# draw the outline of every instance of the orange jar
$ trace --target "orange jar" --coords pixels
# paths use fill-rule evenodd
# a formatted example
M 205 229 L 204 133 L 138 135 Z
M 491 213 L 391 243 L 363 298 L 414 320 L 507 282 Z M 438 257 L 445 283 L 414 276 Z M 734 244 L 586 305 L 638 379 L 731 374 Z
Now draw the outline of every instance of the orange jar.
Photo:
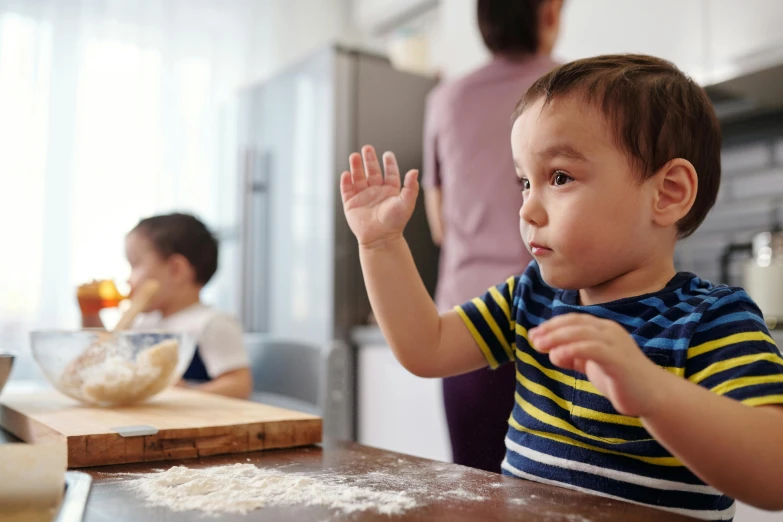
M 77 298 L 81 311 L 83 315 L 97 315 L 99 311 L 105 308 L 117 307 L 121 301 L 128 298 L 119 292 L 113 280 L 102 280 L 92 282 L 78 287 L 77 292 Z

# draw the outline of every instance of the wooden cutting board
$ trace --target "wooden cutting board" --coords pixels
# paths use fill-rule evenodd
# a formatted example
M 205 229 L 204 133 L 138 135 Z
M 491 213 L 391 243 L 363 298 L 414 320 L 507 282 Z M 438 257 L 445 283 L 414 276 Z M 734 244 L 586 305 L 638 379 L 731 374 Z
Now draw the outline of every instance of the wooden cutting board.
M 67 445 L 68 468 L 187 458 L 309 445 L 321 442 L 322 420 L 316 416 L 261 404 L 184 389 L 172 388 L 143 404 L 113 409 L 94 407 L 79 403 L 54 391 L 17 394 L 5 393 L 0 400 L 0 426 L 26 442 L 61 442 Z M 129 436 L 122 436 L 116 429 L 130 426 L 150 426 L 158 433 Z

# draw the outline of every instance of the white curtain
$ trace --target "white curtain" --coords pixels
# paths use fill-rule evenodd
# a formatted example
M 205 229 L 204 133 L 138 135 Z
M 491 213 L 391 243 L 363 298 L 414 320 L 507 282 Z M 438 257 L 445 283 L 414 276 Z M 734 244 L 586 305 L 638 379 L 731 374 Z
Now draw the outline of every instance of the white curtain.
M 221 266 L 215 280 L 206 288 L 207 301 L 232 312 L 237 301 L 237 186 L 234 139 L 236 123 L 234 99 L 239 87 L 265 76 L 296 56 L 339 35 L 345 29 L 347 9 L 343 0 L 0 0 L 0 241 L 0 350 L 12 350 L 21 355 L 13 376 L 20 379 L 36 373 L 26 355 L 28 331 L 35 328 L 75 328 L 80 324 L 74 287 L 93 278 L 112 278 L 123 283 L 128 271 L 124 257 L 124 235 L 142 216 L 177 210 L 195 213 L 221 236 Z

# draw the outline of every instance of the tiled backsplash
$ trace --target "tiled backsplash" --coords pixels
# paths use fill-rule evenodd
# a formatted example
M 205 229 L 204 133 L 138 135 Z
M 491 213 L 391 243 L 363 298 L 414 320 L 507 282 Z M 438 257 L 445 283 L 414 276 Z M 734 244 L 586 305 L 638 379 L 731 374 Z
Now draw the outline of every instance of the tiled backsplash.
M 722 155 L 722 181 L 717 203 L 699 229 L 689 238 L 679 243 L 675 258 L 678 270 L 692 271 L 701 277 L 716 283 L 720 282 L 720 256 L 727 243 L 748 243 L 756 232 L 769 229 L 772 225 L 774 207 L 778 208 L 781 221 L 783 218 L 783 117 L 767 118 L 754 125 L 752 121 L 724 131 L 724 149 Z M 740 265 L 732 263 L 730 270 L 730 282 L 734 285 L 741 285 Z

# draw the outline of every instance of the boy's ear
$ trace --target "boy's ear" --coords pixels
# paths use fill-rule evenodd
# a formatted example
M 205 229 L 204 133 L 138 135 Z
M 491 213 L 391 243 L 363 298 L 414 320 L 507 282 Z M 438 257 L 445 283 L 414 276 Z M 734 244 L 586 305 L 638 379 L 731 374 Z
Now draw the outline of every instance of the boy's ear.
M 653 222 L 659 226 L 666 227 L 675 226 L 680 220 L 686 216 L 694 204 L 698 188 L 698 178 L 694 167 L 689 161 L 681 158 L 676 158 L 666 163 L 652 178 L 654 185 L 654 205 L 652 210 Z
M 193 269 L 188 260 L 182 254 L 172 254 L 167 261 L 173 277 L 177 280 L 186 279 L 192 277 L 192 273 Z

